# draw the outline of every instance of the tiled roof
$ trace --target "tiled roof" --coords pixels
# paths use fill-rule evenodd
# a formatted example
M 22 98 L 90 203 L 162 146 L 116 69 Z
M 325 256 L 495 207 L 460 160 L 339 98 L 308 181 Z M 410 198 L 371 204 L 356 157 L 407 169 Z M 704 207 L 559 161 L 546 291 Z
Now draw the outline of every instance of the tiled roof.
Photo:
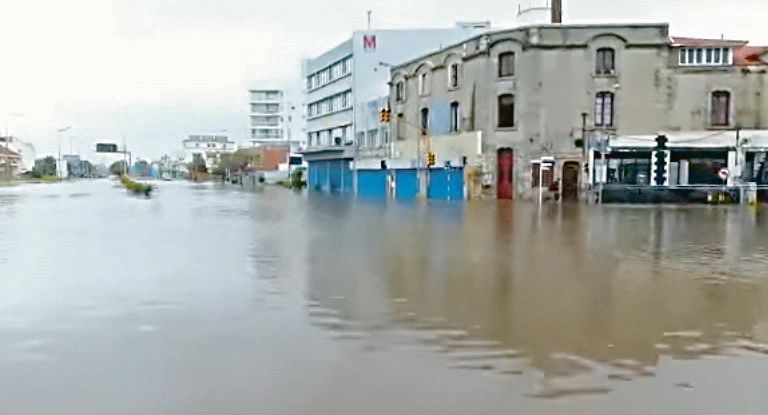
M 735 40 L 717 39 L 692 38 L 686 37 L 672 37 L 671 40 L 673 46 L 690 47 L 730 47 L 739 48 L 747 45 L 748 41 Z
M 768 47 L 762 46 L 746 46 L 741 48 L 736 49 L 734 53 L 734 64 L 742 66 L 751 65 L 768 65 Z
M 0 146 L 0 156 L 15 157 L 21 158 L 21 155 L 1 145 Z

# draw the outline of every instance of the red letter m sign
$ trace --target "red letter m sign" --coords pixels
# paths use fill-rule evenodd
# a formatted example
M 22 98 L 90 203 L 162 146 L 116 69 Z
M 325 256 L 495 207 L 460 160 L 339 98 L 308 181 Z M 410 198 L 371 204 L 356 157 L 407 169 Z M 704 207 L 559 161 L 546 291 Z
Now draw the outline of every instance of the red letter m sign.
M 365 51 L 375 51 L 377 46 L 376 37 L 375 35 L 364 35 L 363 38 L 363 47 Z

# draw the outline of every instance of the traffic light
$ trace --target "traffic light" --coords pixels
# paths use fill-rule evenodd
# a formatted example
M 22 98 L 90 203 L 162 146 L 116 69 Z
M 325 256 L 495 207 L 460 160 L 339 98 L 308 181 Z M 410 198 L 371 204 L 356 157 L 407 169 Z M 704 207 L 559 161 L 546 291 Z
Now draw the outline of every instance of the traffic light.
M 387 108 L 382 108 L 379 113 L 379 120 L 381 124 L 387 124 L 391 122 L 391 109 Z
M 667 137 L 663 135 L 658 135 L 655 140 L 657 144 L 652 153 L 653 162 L 652 169 L 653 170 L 652 174 L 653 184 L 657 186 L 663 186 L 667 184 L 668 178 L 668 164 L 670 160 L 670 155 L 666 145 L 668 141 Z
M 436 157 L 435 153 L 431 152 L 430 151 L 427 155 L 427 163 L 428 167 L 433 167 L 436 163 Z

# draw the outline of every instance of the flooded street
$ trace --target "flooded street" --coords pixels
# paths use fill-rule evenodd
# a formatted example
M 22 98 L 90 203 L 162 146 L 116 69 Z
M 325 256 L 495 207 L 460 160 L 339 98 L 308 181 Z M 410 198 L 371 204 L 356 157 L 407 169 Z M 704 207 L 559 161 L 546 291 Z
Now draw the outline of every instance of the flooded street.
M 0 188 L 0 413 L 17 415 L 150 414 L 600 414 L 764 414 L 768 399 L 768 218 L 741 207 L 544 206 L 488 201 L 463 204 L 401 204 L 302 194 L 275 188 L 253 193 L 210 185 L 162 182 L 152 199 L 131 198 L 107 180 L 75 183 Z

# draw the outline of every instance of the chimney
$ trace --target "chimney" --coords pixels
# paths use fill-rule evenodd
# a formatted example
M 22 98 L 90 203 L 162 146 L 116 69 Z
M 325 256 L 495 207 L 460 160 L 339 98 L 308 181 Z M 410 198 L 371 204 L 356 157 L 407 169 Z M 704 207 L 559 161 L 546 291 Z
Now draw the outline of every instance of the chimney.
M 551 13 L 551 24 L 562 24 L 562 0 L 552 0 Z

